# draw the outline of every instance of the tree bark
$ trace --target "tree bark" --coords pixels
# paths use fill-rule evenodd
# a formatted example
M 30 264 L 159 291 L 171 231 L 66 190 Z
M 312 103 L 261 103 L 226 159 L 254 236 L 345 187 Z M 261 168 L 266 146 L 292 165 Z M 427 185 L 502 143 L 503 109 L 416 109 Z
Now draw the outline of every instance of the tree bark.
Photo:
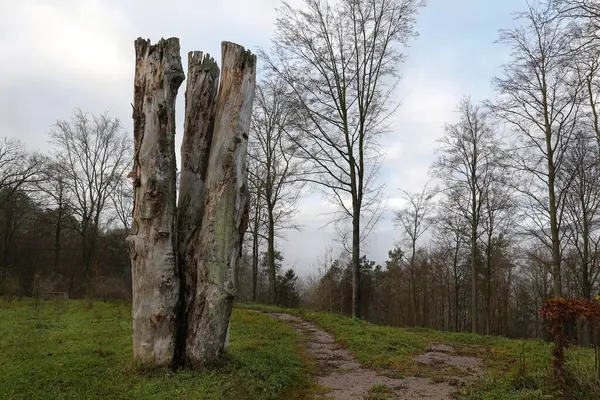
M 91 301 L 94 296 L 93 278 L 94 270 L 93 272 L 94 264 L 94 245 L 95 239 L 93 236 L 93 229 L 97 229 L 91 227 L 89 221 L 86 228 L 83 231 L 83 235 L 81 236 L 82 246 L 82 263 L 84 267 L 84 294 L 86 299 Z
M 136 61 L 133 114 L 134 124 L 134 205 L 132 230 L 127 238 L 132 266 L 133 294 L 132 312 L 133 316 L 133 357 L 138 364 L 149 366 L 167 366 L 172 364 L 175 345 L 175 331 L 180 284 L 176 266 L 175 229 L 176 205 L 176 165 L 174 145 L 175 127 L 175 102 L 178 89 L 184 79 L 184 72 L 181 64 L 179 40 L 174 38 L 159 41 L 156 45 L 140 38 L 135 41 Z
M 188 75 L 185 100 L 186 102 L 183 140 L 181 150 L 181 166 L 177 221 L 178 227 L 178 264 L 180 284 L 180 303 L 179 307 L 176 358 L 175 363 L 181 365 L 185 363 L 185 347 L 188 327 L 187 318 L 193 301 L 196 288 L 197 264 L 197 241 L 193 240 L 202 222 L 204 207 L 204 191 L 215 118 L 215 104 L 219 80 L 219 69 L 213 58 L 201 52 L 188 52 Z
M 555 190 L 555 180 L 556 176 L 554 160 L 554 152 L 551 146 L 552 140 L 551 134 L 547 133 L 548 165 L 548 184 L 549 206 L 552 252 L 552 265 L 553 287 L 553 295 L 556 299 L 562 297 L 562 284 L 561 267 L 562 257 L 560 247 L 559 227 L 556 195 Z M 548 128 L 548 132 L 550 132 L 550 128 Z
M 275 225 L 273 213 L 273 210 L 270 204 L 268 204 L 268 234 L 267 259 L 269 279 L 269 300 L 271 304 L 275 304 L 277 299 L 276 278 L 275 253 Z
M 490 231 L 487 238 L 486 259 L 486 267 L 487 274 L 486 278 L 487 282 L 486 289 L 486 300 L 487 313 L 486 334 L 491 336 L 492 332 L 492 322 L 493 317 L 492 298 L 492 257 L 492 234 Z M 490 230 L 492 225 L 491 218 L 490 220 Z
M 478 165 L 477 160 L 477 154 L 476 141 L 474 141 L 473 159 L 471 165 L 471 180 L 470 184 L 471 194 L 471 254 L 470 258 L 471 276 L 471 333 L 477 333 L 477 266 L 476 262 L 477 250 L 477 232 L 479 215 L 478 212 L 478 207 L 476 174 Z
M 258 227 L 259 229 L 258 213 L 255 213 L 253 224 L 253 229 L 252 233 L 253 237 L 252 258 L 252 300 L 253 302 L 257 301 L 257 291 L 258 275 L 259 253 L 259 238 Z
M 413 238 L 411 241 L 411 255 L 409 269 L 410 267 L 411 287 L 411 299 L 413 303 L 413 310 L 414 310 L 412 322 L 413 326 L 420 326 L 421 323 L 420 318 L 420 307 L 418 303 L 416 285 L 415 263 L 416 255 L 416 239 L 413 239 L 417 236 L 413 234 Z
M 192 367 L 201 368 L 218 360 L 226 348 L 226 339 L 233 300 L 236 293 L 235 278 L 236 265 L 240 260 L 242 238 L 247 224 L 246 149 L 254 95 L 256 68 L 256 57 L 242 47 L 228 42 L 222 42 L 222 78 L 216 103 L 215 122 L 205 187 L 205 206 L 201 226 L 195 235 L 196 247 L 197 284 L 188 319 L 188 329 L 186 349 L 186 363 Z
M 352 293 L 353 317 L 360 319 L 361 317 L 361 301 L 360 297 L 361 293 L 360 288 L 360 209 L 354 208 L 354 213 L 352 217 L 353 221 L 352 246 Z
M 57 212 L 57 218 L 55 226 L 54 237 L 54 272 L 59 275 L 63 272 L 60 269 L 61 243 L 62 221 L 64 213 L 63 194 L 64 194 L 62 177 L 59 177 L 58 185 Z

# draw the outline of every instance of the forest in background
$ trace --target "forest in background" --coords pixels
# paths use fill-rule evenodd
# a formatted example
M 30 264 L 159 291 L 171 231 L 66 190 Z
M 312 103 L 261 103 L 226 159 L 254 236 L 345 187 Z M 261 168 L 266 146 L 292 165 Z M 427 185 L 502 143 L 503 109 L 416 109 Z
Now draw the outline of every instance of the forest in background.
M 396 109 L 395 92 L 403 56 L 401 49 L 415 37 L 415 18 L 423 1 L 370 0 L 341 2 L 338 9 L 308 0 L 302 13 L 284 4 L 276 23 L 273 49 L 260 55 L 264 69 L 256 97 L 249 143 L 248 175 L 251 205 L 246 244 L 238 275 L 238 298 L 242 301 L 259 301 L 293 307 L 298 305 L 360 317 L 379 324 L 424 327 L 520 337 L 543 337 L 544 327 L 538 311 L 545 299 L 552 297 L 580 297 L 592 299 L 600 293 L 600 104 L 600 51 L 598 39 L 600 8 L 595 0 L 534 1 L 518 15 L 519 27 L 500 31 L 499 42 L 511 50 L 511 60 L 493 80 L 496 97 L 479 103 L 467 96 L 457 100 L 458 119 L 440 131 L 436 160 L 430 170 L 431 180 L 419 193 L 403 192 L 404 206 L 393 212 L 399 239 L 383 266 L 365 258 L 363 244 L 384 215 L 383 187 L 377 174 L 382 158 L 379 139 L 389 133 L 386 122 Z M 43 296 L 52 292 L 66 292 L 72 297 L 129 298 L 131 293 L 130 265 L 125 240 L 129 229 L 131 208 L 131 134 L 122 130 L 120 122 L 106 114 L 96 116 L 77 110 L 69 120 L 58 120 L 47 135 L 54 149 L 47 154 L 30 153 L 16 138 L 0 140 L 0 296 Z M 278 250 L 287 230 L 297 228 L 294 213 L 299 197 L 308 193 L 320 193 L 340 211 L 331 220 L 342 246 L 314 250 L 323 254 L 311 277 L 299 279 Z M 360 32 L 382 32 L 372 37 Z

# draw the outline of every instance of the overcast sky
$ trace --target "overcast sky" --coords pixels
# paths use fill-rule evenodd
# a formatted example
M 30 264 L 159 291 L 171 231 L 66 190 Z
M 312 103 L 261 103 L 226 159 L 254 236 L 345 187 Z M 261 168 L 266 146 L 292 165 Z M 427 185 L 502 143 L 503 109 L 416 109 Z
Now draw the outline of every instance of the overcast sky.
M 68 119 L 75 107 L 94 113 L 106 112 L 121 119 L 126 130 L 132 132 L 131 107 L 133 88 L 134 56 L 133 41 L 139 36 L 156 41 L 162 37 L 180 37 L 183 63 L 187 65 L 187 51 L 203 50 L 220 60 L 220 41 L 225 40 L 235 42 L 254 50 L 259 47 L 268 49 L 279 0 L 169 0 L 0 0 L 0 13 L 3 17 L 0 26 L 0 135 L 18 137 L 32 149 L 48 151 L 47 132 L 56 119 Z M 419 36 L 406 51 L 408 58 L 403 67 L 403 81 L 397 92 L 398 99 L 403 102 L 393 121 L 393 131 L 382 144 L 387 154 L 380 178 L 387 182 L 388 210 L 386 220 L 379 224 L 365 249 L 369 258 L 384 263 L 388 251 L 402 235 L 391 222 L 391 211 L 400 204 L 398 188 L 417 192 L 428 180 L 428 167 L 435 158 L 436 139 L 442 135 L 444 123 L 456 121 L 455 105 L 462 95 L 470 93 L 475 101 L 494 96 L 489 82 L 509 56 L 507 50 L 495 43 L 498 29 L 515 26 L 511 13 L 526 7 L 525 0 L 430 0 L 427 8 L 423 9 L 417 21 Z M 288 233 L 286 241 L 280 243 L 286 266 L 294 267 L 301 275 L 309 275 L 335 236 L 329 228 L 318 229 L 328 220 L 322 213 L 329 209 L 318 196 L 306 196 L 300 203 L 296 221 L 304 227 L 301 231 Z M 178 98 L 178 145 L 181 140 L 184 82 Z

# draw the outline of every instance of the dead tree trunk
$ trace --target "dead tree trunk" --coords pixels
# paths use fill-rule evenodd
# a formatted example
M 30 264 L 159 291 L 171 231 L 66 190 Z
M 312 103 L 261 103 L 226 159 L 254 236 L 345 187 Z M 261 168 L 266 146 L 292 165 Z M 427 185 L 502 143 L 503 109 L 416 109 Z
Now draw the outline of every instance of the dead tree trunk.
M 150 366 L 167 366 L 172 363 L 175 345 L 176 314 L 179 298 L 180 284 L 176 266 L 175 238 L 176 192 L 176 163 L 174 146 L 175 124 L 175 102 L 178 89 L 184 79 L 184 72 L 181 64 L 179 40 L 175 38 L 160 41 L 155 45 L 141 38 L 135 41 L 136 61 L 133 114 L 134 124 L 134 170 L 130 175 L 134 180 L 134 194 L 135 198 L 132 229 L 128 239 L 132 267 L 133 289 L 133 354 L 135 362 Z
M 185 348 L 188 326 L 187 320 L 194 297 L 196 286 L 197 267 L 195 238 L 203 219 L 205 193 L 204 192 L 210 149 L 214 126 L 215 104 L 219 80 L 219 70 L 215 61 L 207 54 L 195 51 L 188 53 L 188 77 L 186 91 L 186 101 L 183 142 L 181 149 L 181 168 L 178 204 L 178 250 L 179 272 L 181 281 L 180 308 L 179 307 L 176 359 L 178 365 L 185 364 Z
M 149 42 L 141 39 L 136 40 L 136 63 L 134 113 L 135 158 L 133 176 L 135 183 L 134 223 L 128 239 L 133 272 L 133 344 L 135 360 L 144 365 L 178 367 L 184 364 L 196 368 L 215 362 L 226 350 L 232 304 L 236 291 L 236 267 L 240 259 L 243 234 L 247 225 L 246 149 L 255 88 L 256 58 L 242 47 L 228 42 L 222 44 L 223 72 L 218 95 L 219 71 L 213 59 L 198 52 L 190 52 L 187 89 L 179 204 L 175 206 L 176 190 L 174 139 L 175 130 L 174 111 L 177 91 L 184 78 L 179 52 L 179 40 L 172 38 L 151 46 Z
M 197 277 L 196 288 L 188 319 L 188 331 L 186 347 L 186 362 L 192 367 L 202 367 L 215 361 L 221 356 L 226 346 L 226 339 L 233 300 L 236 293 L 235 278 L 236 265 L 240 259 L 243 234 L 246 228 L 248 211 L 246 179 L 246 158 L 247 142 L 254 95 L 256 68 L 256 57 L 242 47 L 228 42 L 222 42 L 222 77 L 216 104 L 214 129 L 208 164 L 208 170 L 205 186 L 205 206 L 201 226 L 194 237 L 193 244 L 196 256 Z

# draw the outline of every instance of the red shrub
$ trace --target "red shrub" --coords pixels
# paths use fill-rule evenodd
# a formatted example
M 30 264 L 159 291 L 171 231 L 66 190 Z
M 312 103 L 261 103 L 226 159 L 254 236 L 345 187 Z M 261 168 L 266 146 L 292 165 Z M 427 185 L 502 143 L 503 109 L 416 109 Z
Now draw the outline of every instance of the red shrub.
M 591 301 L 587 299 L 579 298 L 568 299 L 556 298 L 546 300 L 540 311 L 541 316 L 550 323 L 550 331 L 554 343 L 553 352 L 554 359 L 553 366 L 555 381 L 558 386 L 563 388 L 565 379 L 564 366 L 564 353 L 569 344 L 564 328 L 566 323 L 573 323 L 580 318 L 585 318 L 597 330 L 600 320 L 600 304 L 597 297 L 595 301 Z

